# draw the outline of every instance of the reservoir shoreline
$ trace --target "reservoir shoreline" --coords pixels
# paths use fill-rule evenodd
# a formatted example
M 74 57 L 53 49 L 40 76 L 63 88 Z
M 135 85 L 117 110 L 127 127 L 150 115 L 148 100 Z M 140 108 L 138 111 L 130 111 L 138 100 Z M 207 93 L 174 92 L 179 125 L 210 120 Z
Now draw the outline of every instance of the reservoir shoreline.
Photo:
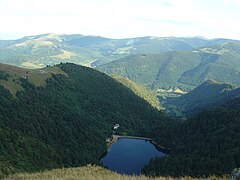
M 112 135 L 112 137 L 111 141 L 107 144 L 108 148 L 114 143 L 117 142 L 118 139 L 137 139 L 149 141 L 160 151 L 161 151 L 167 154 L 171 152 L 171 149 L 169 148 L 164 147 L 160 145 L 155 141 L 151 138 L 142 137 L 136 136 L 128 136 L 116 135 Z
M 163 157 L 167 155 L 164 151 L 159 149 L 159 147 L 153 144 L 151 138 L 142 137 L 134 136 L 126 136 L 114 135 L 113 134 L 112 139 L 108 138 L 110 140 L 108 144 L 108 150 L 106 156 L 105 156 L 100 160 L 100 164 L 104 167 L 112 171 L 116 172 L 120 174 L 135 175 L 140 175 L 142 170 L 145 165 L 147 165 L 152 158 L 161 157 Z

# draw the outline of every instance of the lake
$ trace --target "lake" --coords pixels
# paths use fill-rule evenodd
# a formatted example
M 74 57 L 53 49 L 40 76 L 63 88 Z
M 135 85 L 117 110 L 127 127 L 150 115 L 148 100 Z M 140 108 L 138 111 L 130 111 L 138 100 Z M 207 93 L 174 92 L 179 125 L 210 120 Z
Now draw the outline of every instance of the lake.
M 104 166 L 113 171 L 122 174 L 126 174 L 130 175 L 133 174 L 138 175 L 140 174 L 142 169 L 150 160 L 151 159 L 155 157 L 162 157 L 166 155 L 162 152 L 158 151 L 156 148 L 150 141 L 139 139 L 120 138 L 115 143 L 110 146 L 106 155 L 100 161 L 103 165 Z

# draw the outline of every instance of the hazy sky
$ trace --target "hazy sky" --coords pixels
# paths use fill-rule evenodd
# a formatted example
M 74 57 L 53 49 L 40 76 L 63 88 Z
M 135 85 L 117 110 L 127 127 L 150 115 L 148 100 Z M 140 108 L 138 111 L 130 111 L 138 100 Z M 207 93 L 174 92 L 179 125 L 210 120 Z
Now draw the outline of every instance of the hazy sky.
M 1 25 L 0 32 L 0 39 L 18 38 L 23 36 L 47 33 L 97 35 L 114 38 L 118 38 L 144 36 L 157 36 L 161 37 L 170 36 L 203 36 L 207 38 L 211 38 L 222 37 L 227 38 L 240 39 L 240 0 L 0 0 L 0 21 Z

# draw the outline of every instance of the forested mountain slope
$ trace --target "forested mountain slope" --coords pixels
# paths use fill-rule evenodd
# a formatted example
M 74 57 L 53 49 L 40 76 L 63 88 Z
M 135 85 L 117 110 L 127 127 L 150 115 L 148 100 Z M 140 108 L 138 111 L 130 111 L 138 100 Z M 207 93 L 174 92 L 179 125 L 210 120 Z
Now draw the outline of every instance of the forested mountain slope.
M 179 97 L 174 98 L 166 100 L 164 104 L 168 111 L 173 115 L 177 112 L 178 112 L 184 116 L 189 116 L 217 106 L 223 105 L 226 101 L 230 101 L 237 97 L 240 97 L 240 90 L 239 86 L 235 86 L 230 84 L 225 84 L 227 83 L 222 84 L 212 80 L 207 81 L 188 93 Z
M 157 175 L 184 176 L 182 175 L 199 176 L 222 175 L 231 173 L 234 168 L 240 167 L 240 109 L 218 108 L 213 110 L 203 112 L 187 120 L 175 129 L 175 138 L 178 140 L 174 150 L 167 156 L 160 159 L 158 158 L 150 162 L 150 164 L 146 166 L 143 172 L 149 175 Z M 238 105 L 239 103 L 239 97 L 238 99 Z
M 113 76 L 113 78 L 124 85 L 130 89 L 137 95 L 146 100 L 150 104 L 154 107 L 160 110 L 160 109 L 164 109 L 163 108 L 160 103 L 158 99 L 157 98 L 157 94 L 153 91 L 147 88 L 132 81 L 126 78 L 124 78 L 120 76 Z
M 103 72 L 112 75 L 114 74 L 126 77 L 133 81 L 144 85 L 153 89 L 162 89 L 179 88 L 184 91 L 188 91 L 196 87 L 209 79 L 213 79 L 219 82 L 240 85 L 240 42 L 224 42 L 219 44 L 211 46 L 196 49 L 189 51 L 178 51 L 166 52 L 158 54 L 151 54 L 133 55 L 99 66 L 98 69 Z
M 155 109 L 142 99 L 134 94 L 132 91 L 110 77 L 93 69 L 67 63 L 41 69 L 29 70 L 7 65 L 0 64 L 0 113 L 0 169 L 2 173 L 9 173 L 12 171 L 32 171 L 60 167 L 68 167 L 79 166 L 91 163 L 97 164 L 101 156 L 105 153 L 107 148 L 105 140 L 112 134 L 113 127 L 115 123 L 119 123 L 120 127 L 118 133 L 143 136 L 152 137 L 151 129 L 156 126 L 160 129 L 164 129 L 168 127 L 170 122 L 169 119 Z M 167 142 L 167 138 L 161 138 L 160 134 L 161 143 Z M 168 132 L 164 131 L 163 136 L 168 136 Z
M 90 163 L 98 164 L 100 158 L 107 150 L 105 139 L 111 135 L 115 123 L 120 123 L 119 134 L 151 137 L 159 144 L 172 149 L 169 155 L 159 159 L 154 159 L 145 168 L 143 172 L 148 175 L 181 176 L 204 176 L 229 174 L 235 168 L 240 166 L 240 148 L 240 121 L 239 97 L 235 97 L 231 101 L 227 100 L 215 109 L 203 112 L 184 121 L 175 121 L 158 111 L 141 98 L 135 95 L 131 90 L 107 75 L 86 67 L 67 63 L 41 69 L 29 70 L 7 65 L 0 65 L 0 161 L 0 171 L 3 175 L 18 171 L 33 171 L 63 167 L 72 167 L 85 165 Z M 217 88 L 212 89 L 230 92 L 236 90 L 234 86 L 224 84 Z M 209 86 L 219 86 L 216 82 L 208 81 Z

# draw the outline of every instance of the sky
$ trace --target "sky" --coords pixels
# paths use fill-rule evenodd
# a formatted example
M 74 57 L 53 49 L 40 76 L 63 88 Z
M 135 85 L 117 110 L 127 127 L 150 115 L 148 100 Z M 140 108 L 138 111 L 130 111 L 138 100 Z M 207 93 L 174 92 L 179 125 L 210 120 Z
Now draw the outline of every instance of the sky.
M 184 37 L 201 36 L 207 38 L 223 38 L 240 39 L 240 0 L 20 0 L 0 0 L 0 39 L 16 39 L 25 36 L 49 33 L 64 34 L 77 34 L 101 36 L 111 38 L 126 38 L 146 36 L 169 37 L 167 36 Z

